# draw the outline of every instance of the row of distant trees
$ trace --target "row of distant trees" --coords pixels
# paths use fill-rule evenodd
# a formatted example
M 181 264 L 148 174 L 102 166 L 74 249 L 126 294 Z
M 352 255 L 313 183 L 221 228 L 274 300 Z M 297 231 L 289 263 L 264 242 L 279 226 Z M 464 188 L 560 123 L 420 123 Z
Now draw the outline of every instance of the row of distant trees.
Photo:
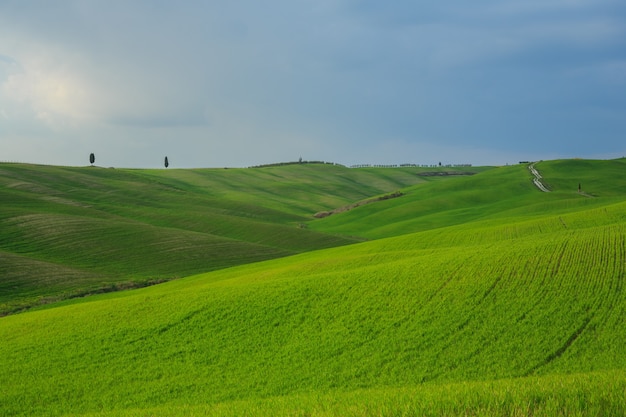
M 92 166 L 94 165 L 95 161 L 95 154 L 93 153 L 91 153 L 89 157 L 89 161 Z M 167 156 L 165 156 L 164 163 L 165 168 L 168 168 L 169 166 L 169 161 Z
M 379 168 L 414 167 L 424 167 L 422 168 L 431 167 L 471 167 L 473 164 L 449 164 L 443 165 L 440 161 L 438 165 L 434 165 L 402 164 L 381 165 L 373 164 L 363 164 L 351 165 L 350 168 L 368 168 L 370 167 Z M 277 166 L 297 164 L 321 164 L 342 165 L 333 162 L 317 161 L 303 161 L 301 156 L 297 162 L 285 162 L 253 166 L 250 168 L 256 168 Z M 89 163 L 93 166 L 95 162 L 95 154 L 91 153 L 89 157 Z M 164 157 L 164 164 L 165 168 L 169 168 L 169 161 L 167 156 Z
M 442 164 L 440 161 L 438 164 L 434 164 L 430 165 L 424 164 L 421 165 L 417 164 L 407 164 L 409 163 L 401 164 L 390 164 L 386 165 L 372 164 L 363 164 L 351 165 L 350 168 L 371 168 L 369 167 L 378 168 L 386 168 L 409 167 L 420 167 L 424 168 L 447 167 L 471 167 L 473 164 Z
M 337 165 L 344 166 L 342 165 L 337 163 L 324 161 L 311 161 L 303 160 L 300 157 L 299 161 L 284 162 L 265 164 L 251 166 L 248 168 L 258 168 L 271 167 L 291 165 L 304 164 L 320 164 L 333 165 Z

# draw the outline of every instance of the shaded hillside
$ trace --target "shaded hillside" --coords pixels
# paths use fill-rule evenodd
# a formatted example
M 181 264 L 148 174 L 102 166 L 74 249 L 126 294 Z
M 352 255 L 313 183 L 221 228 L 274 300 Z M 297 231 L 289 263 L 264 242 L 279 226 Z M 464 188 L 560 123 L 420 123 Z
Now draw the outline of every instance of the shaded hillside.
M 425 181 L 416 175 L 419 169 L 349 169 L 340 166 L 308 164 L 252 169 L 140 170 L 55 167 L 14 164 L 1 164 L 0 172 L 0 313 L 17 309 L 44 300 L 53 300 L 121 286 L 129 286 L 181 277 L 197 273 L 329 247 L 353 243 L 355 239 L 309 230 L 302 226 L 315 212 L 332 208 Z

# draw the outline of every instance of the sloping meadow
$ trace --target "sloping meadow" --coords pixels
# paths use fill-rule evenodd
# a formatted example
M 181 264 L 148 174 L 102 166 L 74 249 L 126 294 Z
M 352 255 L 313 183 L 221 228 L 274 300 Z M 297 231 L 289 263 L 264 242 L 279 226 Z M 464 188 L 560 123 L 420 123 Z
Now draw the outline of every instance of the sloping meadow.
M 334 233 L 375 239 L 481 221 L 491 222 L 497 225 L 501 223 L 515 223 L 525 219 L 539 219 L 551 214 L 562 215 L 595 207 L 603 207 L 610 203 L 623 201 L 626 195 L 626 158 L 608 161 L 568 160 L 540 162 L 534 165 L 544 174 L 543 180 L 550 189 L 549 193 L 541 193 L 532 182 L 533 177 L 526 165 L 500 167 L 475 175 L 414 185 L 403 189 L 403 197 L 383 201 L 322 219 L 311 224 L 310 228 L 321 232 Z
M 188 275 L 355 242 L 354 238 L 306 229 L 306 224 L 315 212 L 340 206 L 377 194 L 425 181 L 415 174 L 416 168 L 385 170 L 353 170 L 329 164 L 304 164 L 254 169 L 143 170 L 57 167 L 0 163 L 0 315 L 55 300 L 180 278 Z
M 540 215 L 503 216 L 221 270 L 134 291 L 106 295 L 0 319 L 0 411 L 8 415 L 269 415 L 618 415 L 626 412 L 626 353 L 623 342 L 626 331 L 626 296 L 624 292 L 626 249 L 625 203 L 613 201 L 563 211 L 563 202 Z

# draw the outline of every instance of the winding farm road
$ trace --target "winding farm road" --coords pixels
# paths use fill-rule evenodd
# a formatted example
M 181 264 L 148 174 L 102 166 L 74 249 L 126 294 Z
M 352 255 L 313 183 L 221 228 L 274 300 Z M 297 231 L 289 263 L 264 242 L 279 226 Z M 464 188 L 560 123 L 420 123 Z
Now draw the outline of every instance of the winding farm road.
M 530 171 L 533 175 L 534 176 L 533 181 L 533 182 L 541 191 L 546 192 L 550 192 L 541 181 L 542 176 L 539 173 L 535 168 L 535 163 L 531 163 L 528 167 Z

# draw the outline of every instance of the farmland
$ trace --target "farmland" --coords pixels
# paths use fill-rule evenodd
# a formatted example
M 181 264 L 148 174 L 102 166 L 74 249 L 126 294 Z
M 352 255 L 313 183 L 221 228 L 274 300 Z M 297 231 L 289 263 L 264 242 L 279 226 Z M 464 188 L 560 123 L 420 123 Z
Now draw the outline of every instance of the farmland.
M 316 211 L 334 208 L 375 195 L 394 191 L 426 180 L 415 175 L 415 169 L 380 170 L 354 170 L 332 165 L 299 165 L 259 169 L 151 170 L 53 167 L 6 164 L 0 166 L 0 252 L 2 281 L 0 285 L 0 314 L 23 309 L 43 302 L 112 289 L 144 285 L 237 265 L 286 256 L 307 251 L 353 243 L 356 238 L 313 231 L 302 227 Z
M 272 247 L 280 247 L 282 229 L 303 235 L 298 251 L 210 268 L 205 272 L 145 288 L 72 299 L 0 318 L 0 415 L 326 415 L 622 415 L 626 413 L 626 354 L 623 341 L 626 330 L 626 160 L 596 161 L 545 161 L 537 164 L 551 193 L 541 193 L 533 184 L 525 165 L 480 170 L 476 175 L 424 180 L 411 171 L 309 166 L 306 178 L 320 176 L 301 194 L 264 188 L 265 206 L 250 197 L 256 191 L 237 189 L 271 174 L 303 182 L 302 167 L 280 167 L 232 173 L 218 171 L 224 183 L 220 207 L 257 207 L 257 216 L 237 233 L 253 236 L 256 219 L 263 218 L 263 226 L 278 227 Z M 145 227 L 157 228 L 154 243 L 165 237 L 163 229 L 192 231 L 196 221 L 208 229 L 211 222 L 177 217 L 177 210 L 198 210 L 188 202 L 204 194 L 183 197 L 184 207 L 169 206 L 162 200 L 124 193 L 125 182 L 118 189 L 118 202 L 101 203 L 97 214 L 86 216 L 80 207 L 30 201 L 3 209 L 4 225 L 26 216 L 46 215 L 84 217 L 108 231 L 119 221 L 145 234 Z M 36 253 L 38 262 L 54 263 L 59 269 L 50 272 L 65 278 L 91 256 L 68 256 L 45 242 L 22 235 L 21 245 L 33 245 L 25 252 L 10 238 L 28 226 L 16 226 L 3 234 L 3 250 L 25 276 L 17 260 Z M 77 168 L 78 175 L 101 175 L 110 184 L 115 174 L 159 179 L 159 184 L 189 189 L 201 172 L 113 172 Z M 398 190 L 402 197 L 378 201 L 316 220 L 311 214 Z M 126 249 L 147 265 L 159 261 L 152 248 Z M 121 227 L 108 237 L 110 247 L 136 232 Z M 85 235 L 75 234 L 63 241 L 72 248 L 84 246 Z M 93 207 L 100 197 L 96 181 L 86 192 Z M 112 262 L 121 278 L 132 263 Z M 23 278 L 30 286 L 45 285 L 35 279 Z M 261 230 L 256 241 L 248 239 L 247 244 L 264 242 Z M 251 177 L 234 185 L 237 174 Z M 133 244 L 148 246 L 145 235 Z M 286 251 L 293 245 L 287 239 L 281 248 Z M 8 197 L 22 196 L 9 188 Z M 323 181 L 332 172 L 336 179 Z

